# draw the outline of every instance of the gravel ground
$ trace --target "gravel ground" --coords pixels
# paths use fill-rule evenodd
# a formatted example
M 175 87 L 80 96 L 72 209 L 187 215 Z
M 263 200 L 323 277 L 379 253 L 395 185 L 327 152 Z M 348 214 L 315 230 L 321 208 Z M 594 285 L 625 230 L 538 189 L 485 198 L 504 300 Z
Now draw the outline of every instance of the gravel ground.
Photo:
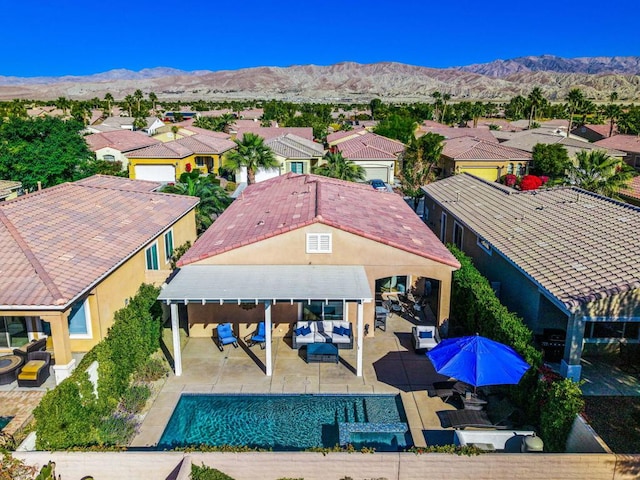
M 589 423 L 615 453 L 640 453 L 640 397 L 622 397 L 592 396 L 585 398 L 585 415 Z

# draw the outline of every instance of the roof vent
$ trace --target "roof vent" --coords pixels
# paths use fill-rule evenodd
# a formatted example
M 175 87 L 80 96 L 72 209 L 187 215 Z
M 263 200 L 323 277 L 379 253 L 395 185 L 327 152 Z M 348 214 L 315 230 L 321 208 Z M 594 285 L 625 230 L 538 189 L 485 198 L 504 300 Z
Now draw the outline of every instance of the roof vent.
M 264 225 L 265 222 L 262 220 L 261 220 L 257 222 L 256 226 L 260 226 Z

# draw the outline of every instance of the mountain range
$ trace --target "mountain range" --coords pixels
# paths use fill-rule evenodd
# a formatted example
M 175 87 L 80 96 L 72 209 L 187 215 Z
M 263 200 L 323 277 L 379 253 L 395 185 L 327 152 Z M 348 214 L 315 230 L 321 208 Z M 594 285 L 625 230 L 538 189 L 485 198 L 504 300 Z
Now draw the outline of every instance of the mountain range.
M 62 96 L 74 99 L 102 98 L 108 91 L 118 100 L 140 88 L 144 93 L 154 91 L 161 100 L 178 100 L 257 99 L 272 98 L 295 101 L 364 102 L 376 97 L 387 100 L 408 101 L 423 101 L 429 99 L 434 91 L 450 93 L 455 100 L 506 100 L 518 94 L 526 95 L 534 87 L 538 85 L 549 100 L 562 100 L 571 88 L 581 88 L 587 97 L 595 101 L 605 101 L 612 91 L 617 91 L 621 101 L 632 101 L 640 99 L 640 57 L 599 57 L 565 58 L 547 55 L 493 61 L 488 63 L 440 69 L 389 62 L 366 64 L 345 62 L 327 66 L 301 65 L 286 67 L 261 67 L 216 71 L 201 70 L 189 72 L 172 68 L 162 67 L 134 71 L 121 69 L 85 76 L 38 77 L 27 78 L 0 76 L 0 99 L 7 100 L 16 98 L 51 99 Z

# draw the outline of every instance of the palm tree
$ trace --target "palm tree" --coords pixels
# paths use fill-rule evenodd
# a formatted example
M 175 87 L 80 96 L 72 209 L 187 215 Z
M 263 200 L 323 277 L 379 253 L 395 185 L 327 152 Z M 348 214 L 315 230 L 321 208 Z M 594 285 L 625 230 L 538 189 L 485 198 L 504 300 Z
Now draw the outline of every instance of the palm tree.
M 452 99 L 452 95 L 448 93 L 446 93 L 442 95 L 442 115 L 441 122 L 444 121 L 446 122 L 446 114 L 447 102 Z
M 126 95 L 123 101 L 124 105 L 127 110 L 129 115 L 127 116 L 132 117 L 133 115 L 133 110 L 135 99 L 130 95 Z
M 619 105 L 611 103 L 603 107 L 602 112 L 609 120 L 609 137 L 611 137 L 613 133 L 614 125 L 618 119 L 622 112 L 621 108 Z
M 106 93 L 104 97 L 105 102 L 107 102 L 107 110 L 108 116 L 111 116 L 111 112 L 112 112 L 111 106 L 114 101 L 114 98 L 111 93 Z
M 235 118 L 233 114 L 229 113 L 222 114 L 217 120 L 219 131 L 222 131 L 229 134 L 229 130 L 232 125 L 235 124 Z
M 149 101 L 153 102 L 152 103 L 153 111 L 155 115 L 156 113 L 156 106 L 158 99 L 157 95 L 153 92 L 150 92 L 148 95 Z
M 199 171 L 195 171 L 188 173 L 183 173 L 180 177 L 179 181 L 172 185 L 166 185 L 160 190 L 165 193 L 194 196 L 200 198 L 200 202 L 196 208 L 196 225 L 198 235 L 201 235 L 213 222 L 215 217 L 219 216 L 231 203 L 231 199 L 224 190 L 220 186 L 213 183 L 210 177 L 200 175 Z
M 403 155 L 403 166 L 400 174 L 401 184 L 400 190 L 405 195 L 413 198 L 414 204 L 414 211 L 418 209 L 419 200 L 424 194 L 421 187 L 436 180 L 436 170 L 438 167 L 443 148 L 444 137 L 434 133 L 430 132 L 417 139 L 414 138 L 407 147 Z
M 333 153 L 328 151 L 323 158 L 326 163 L 315 168 L 313 173 L 333 178 L 355 182 L 359 182 L 364 181 L 366 177 L 364 168 L 347 159 L 344 158 L 341 152 Z
M 431 94 L 432 98 L 434 98 L 434 121 L 439 122 L 441 113 L 440 112 L 440 108 L 442 103 L 441 98 L 442 100 L 442 94 L 438 91 L 436 91 Z
M 572 129 L 573 116 L 576 111 L 580 108 L 585 99 L 583 94 L 580 89 L 576 88 L 572 88 L 569 92 L 566 98 L 564 98 L 568 101 L 570 114 L 569 117 L 569 124 L 567 132 L 567 136 L 568 138 Z
M 65 97 L 59 97 L 56 101 L 55 103 L 57 107 L 63 110 L 63 113 L 66 118 L 67 112 L 67 111 L 71 105 L 71 104 L 70 100 Z
M 576 155 L 577 165 L 570 167 L 567 180 L 571 184 L 592 192 L 607 196 L 613 198 L 618 198 L 618 193 L 621 189 L 628 188 L 628 183 L 634 175 L 634 170 L 620 159 L 614 158 L 599 150 L 595 150 L 588 152 L 583 150 Z
M 248 132 L 242 135 L 242 140 L 235 139 L 237 150 L 233 150 L 227 154 L 225 166 L 234 170 L 238 170 L 242 167 L 246 167 L 247 173 L 247 185 L 255 184 L 255 174 L 258 169 L 268 169 L 278 167 L 278 163 L 272 150 L 264 143 L 264 138 L 252 133 Z
M 532 123 L 534 118 L 535 112 L 544 102 L 544 98 L 540 87 L 534 87 L 528 96 L 527 99 L 530 109 L 528 129 L 531 129 Z
M 143 98 L 143 92 L 139 89 L 138 89 L 134 92 L 133 97 L 136 101 L 137 109 L 137 115 L 140 115 L 141 109 L 141 102 Z

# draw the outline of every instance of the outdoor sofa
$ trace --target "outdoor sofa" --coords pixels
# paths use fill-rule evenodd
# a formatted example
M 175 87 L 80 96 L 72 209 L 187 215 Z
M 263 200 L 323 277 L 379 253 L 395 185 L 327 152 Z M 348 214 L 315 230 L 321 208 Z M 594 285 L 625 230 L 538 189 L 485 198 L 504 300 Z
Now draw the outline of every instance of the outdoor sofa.
M 292 336 L 292 347 L 298 350 L 301 346 L 316 343 L 333 343 L 340 349 L 353 349 L 353 329 L 351 324 L 346 321 L 331 321 L 325 320 L 323 321 L 299 321 L 294 328 Z

